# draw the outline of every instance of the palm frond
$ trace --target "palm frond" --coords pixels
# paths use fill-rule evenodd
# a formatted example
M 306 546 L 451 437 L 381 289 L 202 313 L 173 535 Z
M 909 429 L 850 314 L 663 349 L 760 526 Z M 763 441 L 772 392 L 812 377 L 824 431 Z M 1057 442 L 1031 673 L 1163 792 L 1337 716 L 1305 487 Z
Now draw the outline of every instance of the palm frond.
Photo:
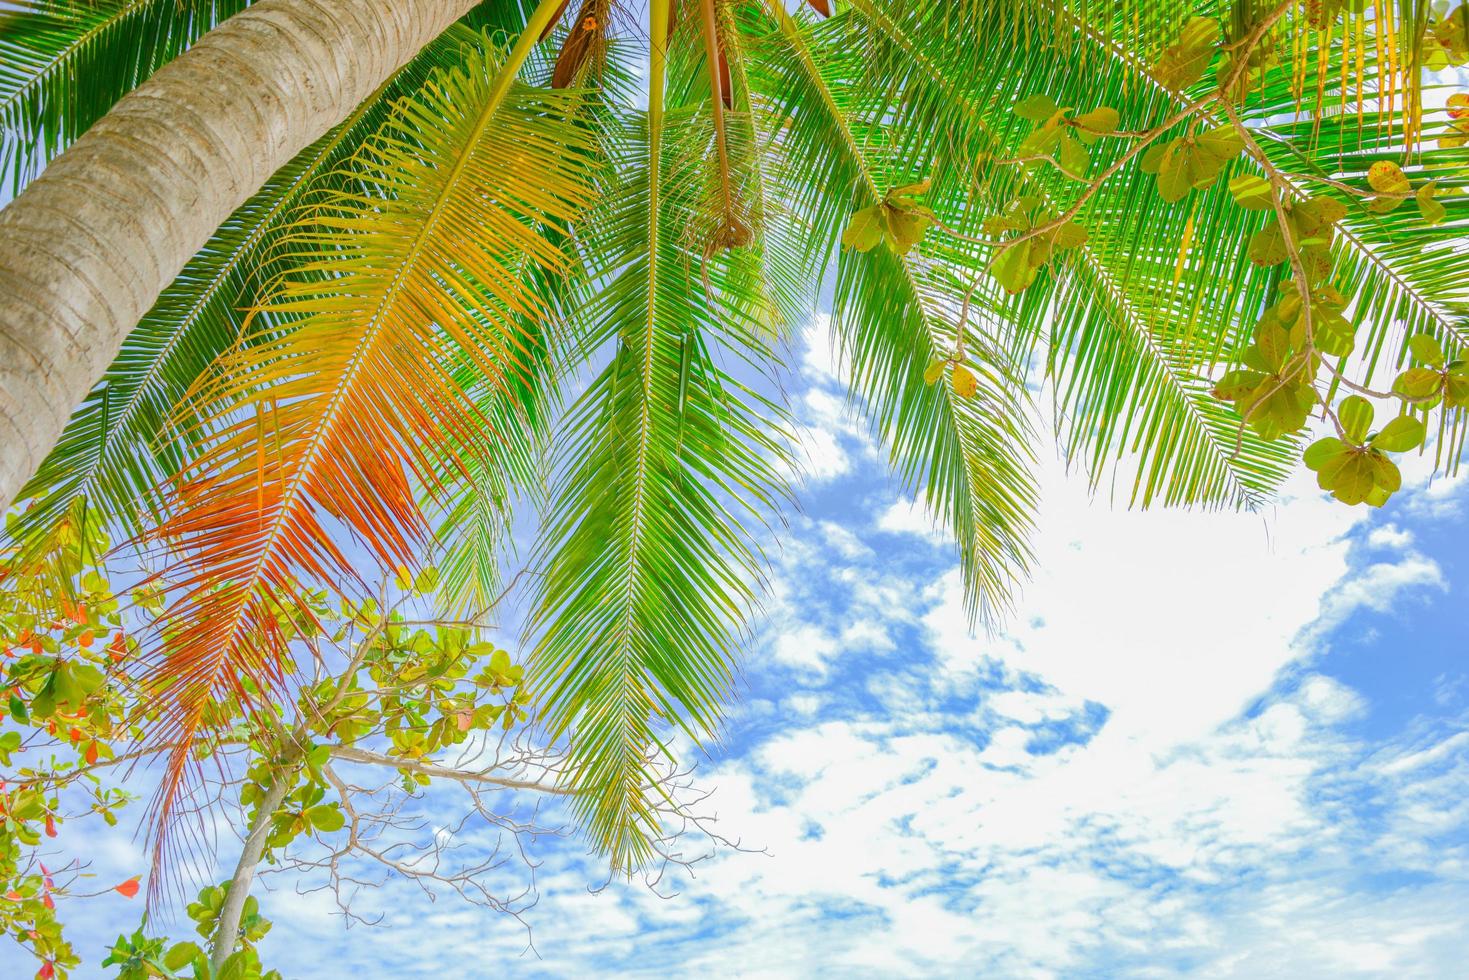
M 748 525 L 764 519 L 785 491 L 789 436 L 780 424 L 781 410 L 719 365 L 726 358 L 758 370 L 768 364 L 768 306 L 762 299 L 763 260 L 749 248 L 708 250 L 712 147 L 712 121 L 707 113 L 675 104 L 665 110 L 666 58 L 655 42 L 647 122 L 636 121 L 614 147 L 622 180 L 586 231 L 586 252 L 599 260 L 591 272 L 603 285 L 584 312 L 589 347 L 610 350 L 610 360 L 571 408 L 557 437 L 559 466 L 535 566 L 546 571 L 537 591 L 532 672 L 552 733 L 571 732 L 576 807 L 592 839 L 623 870 L 646 863 L 658 838 L 661 794 L 655 769 L 669 725 L 702 742 L 714 732 L 734 679 L 734 642 L 754 595 L 763 562 Z M 655 4 L 653 37 L 659 38 L 668 23 Z
M 548 92 L 513 83 L 534 36 L 524 35 L 507 59 L 486 44 L 466 51 L 461 68 L 436 73 L 363 147 L 348 169 L 354 178 L 301 215 L 278 249 L 286 270 L 256 309 L 249 333 L 190 398 L 199 429 L 199 453 L 174 481 L 174 512 L 150 537 L 169 546 L 176 558 L 164 577 L 173 591 L 147 686 L 162 717 L 154 736 L 184 747 L 173 753 L 157 810 L 162 829 L 190 758 L 188 748 L 212 701 L 231 696 L 255 704 L 260 692 L 279 691 L 290 669 L 277 617 L 278 608 L 296 609 L 307 582 L 352 592 L 362 581 L 328 529 L 348 529 L 383 568 L 415 564 L 429 533 L 415 485 L 430 486 L 460 453 L 483 451 L 500 437 L 461 382 L 458 365 L 471 361 L 485 384 L 513 388 L 541 343 L 521 328 L 545 323 L 547 307 L 519 272 L 526 260 L 552 272 L 566 270 L 569 259 L 542 234 L 543 226 L 566 228 L 591 202 L 586 132 L 564 121 L 580 93 Z
M 919 493 L 958 541 L 971 614 L 988 619 L 1007 604 L 1013 583 L 1029 561 L 1028 537 L 1036 495 L 1030 465 L 1025 393 L 1005 364 L 991 358 L 978 338 L 966 349 L 982 390 L 967 399 L 955 391 L 951 372 L 938 384 L 927 384 L 924 375 L 931 362 L 960 354 L 959 331 L 967 306 L 977 314 L 982 306 L 964 302 L 968 284 L 931 258 L 879 248 L 863 254 L 845 249 L 839 256 L 833 304 L 834 324 L 860 406 L 888 449 L 906 488 Z M 780 140 L 786 201 L 806 219 L 810 233 L 805 253 L 816 259 L 828 254 L 852 211 L 878 202 L 889 189 L 921 179 L 922 161 L 893 154 L 880 127 L 858 114 L 859 86 L 852 84 L 861 64 L 855 50 L 837 41 L 842 24 L 829 21 L 815 29 L 815 40 L 781 9 L 771 8 L 776 25 L 766 44 L 781 46 L 764 54 L 773 75 L 765 80 L 772 110 L 771 139 Z

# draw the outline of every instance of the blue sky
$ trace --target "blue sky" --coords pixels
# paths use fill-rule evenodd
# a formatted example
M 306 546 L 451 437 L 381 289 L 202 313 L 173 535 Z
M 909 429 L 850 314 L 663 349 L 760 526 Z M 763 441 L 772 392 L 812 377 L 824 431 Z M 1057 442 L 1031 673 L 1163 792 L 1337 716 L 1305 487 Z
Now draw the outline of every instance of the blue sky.
M 1469 677 L 1464 620 L 1469 499 L 1465 480 L 1427 481 L 1426 464 L 1408 463 L 1409 485 L 1381 514 L 1332 504 L 1300 481 L 1265 515 L 1129 510 L 1094 495 L 1045 448 L 1037 574 L 1003 631 L 978 638 L 967 629 L 953 552 L 897 489 L 877 451 L 846 412 L 820 317 L 798 343 L 805 387 L 794 391 L 810 470 L 801 510 L 772 543 L 774 587 L 745 662 L 743 696 L 730 715 L 726 741 L 697 770 L 721 833 L 763 853 L 727 850 L 661 884 L 668 899 L 635 882 L 588 893 L 599 872 L 575 839 L 536 841 L 540 902 L 520 922 L 394 881 L 359 894 L 355 908 L 383 923 L 346 929 L 327 893 L 298 894 L 286 878 L 267 879 L 263 905 L 278 924 L 262 948 L 267 963 L 294 977 L 457 975 L 1023 976 L 1444 977 L 1460 971 L 1469 940 Z M 139 905 L 109 896 L 73 925 L 93 977 L 101 943 L 134 924 Z M 95 844 L 99 871 L 125 877 L 142 865 L 125 827 Z M 422 816 L 439 827 L 464 814 L 462 798 L 447 790 L 423 801 Z M 468 852 L 493 846 L 488 829 L 464 836 Z M 521 882 L 514 865 L 493 883 L 507 891 Z

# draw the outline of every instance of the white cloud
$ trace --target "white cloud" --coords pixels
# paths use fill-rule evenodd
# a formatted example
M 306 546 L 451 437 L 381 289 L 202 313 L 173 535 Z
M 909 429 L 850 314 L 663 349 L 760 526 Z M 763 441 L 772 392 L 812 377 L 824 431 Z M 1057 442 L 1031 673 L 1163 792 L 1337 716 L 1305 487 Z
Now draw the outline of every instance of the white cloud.
M 1403 550 L 1412 545 L 1414 539 L 1412 533 L 1399 527 L 1395 524 L 1388 524 L 1372 528 L 1368 535 L 1367 542 L 1371 547 L 1392 550 Z
M 890 504 L 877 519 L 876 526 L 881 531 L 897 534 L 913 534 L 935 543 L 947 543 L 947 538 L 925 506 L 912 499 L 899 499 Z
M 838 384 L 845 375 L 845 367 L 838 354 L 831 328 L 831 315 L 821 312 L 814 315 L 802 332 L 803 350 L 803 367 L 807 373 L 808 379 L 814 383 Z
M 1061 720 L 1081 710 L 1084 706 L 1074 699 L 1052 692 L 1036 692 L 1020 690 L 1011 690 L 983 696 L 982 707 L 1013 720 L 1023 725 L 1035 725 L 1042 722 Z
M 780 633 L 775 640 L 773 654 L 776 660 L 786 665 L 817 674 L 825 674 L 828 659 L 836 653 L 837 648 L 834 639 L 815 625 L 803 624 Z
M 803 425 L 797 431 L 802 472 L 808 483 L 819 483 L 845 474 L 850 468 L 850 461 L 838 438 L 838 434 L 831 429 L 819 426 Z

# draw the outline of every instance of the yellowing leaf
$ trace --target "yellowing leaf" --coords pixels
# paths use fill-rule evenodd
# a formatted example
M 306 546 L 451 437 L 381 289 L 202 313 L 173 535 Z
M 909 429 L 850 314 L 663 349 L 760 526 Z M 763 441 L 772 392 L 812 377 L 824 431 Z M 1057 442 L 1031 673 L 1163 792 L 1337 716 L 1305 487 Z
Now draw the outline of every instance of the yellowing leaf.
M 1394 381 L 1392 388 L 1393 392 L 1412 400 L 1416 403 L 1430 405 L 1437 401 L 1437 396 L 1444 381 L 1443 376 L 1437 371 L 1426 368 L 1416 367 L 1402 371 Z
M 1194 17 L 1186 23 L 1177 42 L 1165 50 L 1156 67 L 1155 73 L 1160 82 L 1173 89 L 1182 89 L 1198 81 L 1207 69 L 1222 35 L 1220 24 L 1212 18 Z
M 934 358 L 928 364 L 924 372 L 923 377 L 924 383 L 928 385 L 932 385 L 938 382 L 942 377 L 944 370 L 948 363 L 948 360 L 944 358 Z
M 1119 112 L 1111 107 L 1103 106 L 1074 117 L 1079 138 L 1085 143 L 1091 143 L 1101 136 L 1110 135 L 1116 131 L 1120 122 Z
M 1268 180 L 1254 174 L 1241 174 L 1230 180 L 1228 187 L 1231 194 L 1240 206 L 1248 210 L 1271 210 L 1274 200 L 1272 187 Z
M 1415 195 L 1418 208 L 1423 219 L 1428 225 L 1436 225 L 1444 221 L 1447 215 L 1446 208 L 1435 199 L 1436 181 L 1429 181 L 1420 186 Z
M 919 211 L 885 207 L 888 233 L 896 255 L 905 255 L 922 239 L 932 219 L 929 215 Z
M 1406 195 L 1411 191 L 1410 182 L 1396 162 L 1384 160 L 1371 165 L 1367 174 L 1368 182 L 1372 189 L 1381 194 Z
M 1248 247 L 1249 258 L 1257 265 L 1266 267 L 1280 264 L 1288 259 L 1289 255 L 1283 233 L 1279 222 L 1272 222 L 1254 234 Z
M 852 248 L 860 252 L 867 252 L 881 242 L 886 228 L 882 205 L 875 205 L 855 212 L 842 235 L 841 242 L 843 246 Z
M 953 391 L 962 398 L 968 399 L 974 397 L 977 392 L 978 384 L 976 376 L 966 367 L 961 364 L 955 364 L 952 373 Z

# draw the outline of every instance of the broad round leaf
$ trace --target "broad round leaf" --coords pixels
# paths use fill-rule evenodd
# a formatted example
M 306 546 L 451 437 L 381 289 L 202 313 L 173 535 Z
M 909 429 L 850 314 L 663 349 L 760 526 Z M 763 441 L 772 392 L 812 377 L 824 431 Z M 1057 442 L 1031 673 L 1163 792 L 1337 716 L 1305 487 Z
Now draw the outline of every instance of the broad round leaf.
M 1351 451 L 1346 444 L 1336 437 L 1325 437 L 1313 443 L 1306 450 L 1303 458 L 1306 466 L 1313 471 L 1320 471 L 1333 460 Z
M 1371 444 L 1373 448 L 1389 452 L 1405 452 L 1421 446 L 1426 434 L 1426 426 L 1418 417 L 1403 415 L 1391 420 L 1373 438 Z

